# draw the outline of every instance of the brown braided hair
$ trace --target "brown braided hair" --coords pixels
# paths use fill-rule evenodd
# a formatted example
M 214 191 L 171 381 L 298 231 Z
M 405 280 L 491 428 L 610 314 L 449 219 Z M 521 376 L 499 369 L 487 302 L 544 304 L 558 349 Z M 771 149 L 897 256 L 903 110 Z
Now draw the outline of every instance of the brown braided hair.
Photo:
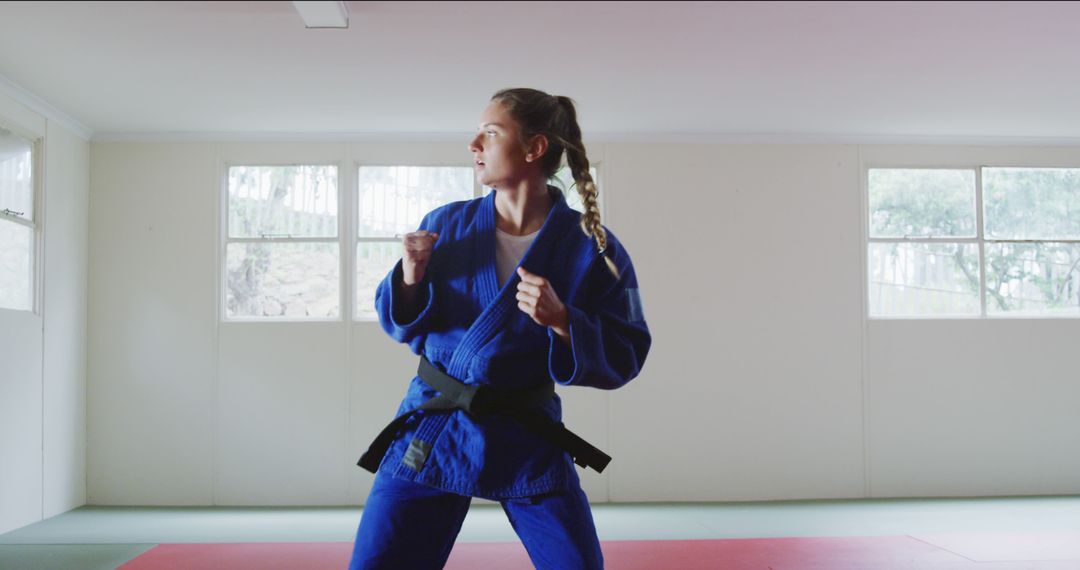
M 500 103 L 520 126 L 520 141 L 523 147 L 528 147 L 528 140 L 537 135 L 544 135 L 548 141 L 548 147 L 539 164 L 542 173 L 549 181 L 559 169 L 564 151 L 579 195 L 585 210 L 580 223 L 583 232 L 595 240 L 599 252 L 604 258 L 610 272 L 618 279 L 619 272 L 611 258 L 604 254 L 607 248 L 607 234 L 601 223 L 597 199 L 598 191 L 590 173 L 590 167 L 577 120 L 575 104 L 572 99 L 562 96 L 553 96 L 539 90 L 527 88 L 500 89 L 490 100 Z

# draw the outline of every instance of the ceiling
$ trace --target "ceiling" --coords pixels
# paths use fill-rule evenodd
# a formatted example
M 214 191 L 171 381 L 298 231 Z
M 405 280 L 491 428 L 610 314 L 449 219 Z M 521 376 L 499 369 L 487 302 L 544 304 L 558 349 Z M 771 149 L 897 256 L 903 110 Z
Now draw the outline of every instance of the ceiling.
M 766 135 L 800 137 L 972 137 L 1080 139 L 1080 2 L 564 2 L 349 2 L 349 29 L 306 29 L 291 2 L 0 2 L 0 78 L 84 125 L 95 138 L 154 135 L 455 135 L 472 132 L 491 93 L 506 86 L 530 86 L 576 99 L 585 135 L 632 138 Z

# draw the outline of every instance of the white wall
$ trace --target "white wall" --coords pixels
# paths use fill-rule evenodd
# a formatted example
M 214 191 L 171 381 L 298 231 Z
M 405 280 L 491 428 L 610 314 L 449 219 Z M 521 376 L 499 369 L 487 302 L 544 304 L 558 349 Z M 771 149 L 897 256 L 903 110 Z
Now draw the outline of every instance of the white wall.
M 44 138 L 42 192 L 37 219 L 43 228 L 41 310 L 37 314 L 0 309 L 0 518 L 0 534 L 85 504 L 86 423 L 85 418 L 87 232 L 89 184 L 89 143 L 71 131 L 0 92 L 0 117 L 30 136 Z
M 214 228 L 214 148 L 206 145 L 147 145 L 120 147 L 91 144 L 90 248 L 87 397 L 88 450 L 87 459 L 88 502 L 92 504 L 123 504 L 126 496 L 150 504 L 210 504 L 212 500 L 213 431 L 216 361 L 213 282 Z
M 1080 429 L 1080 417 L 1067 413 L 1076 367 L 1062 346 L 1080 330 L 1080 321 L 868 321 L 865 316 L 861 164 L 916 160 L 991 160 L 1080 163 L 1077 149 L 610 143 L 589 145 L 590 156 L 600 161 L 606 222 L 627 246 L 635 261 L 654 344 L 642 376 L 618 392 L 562 388 L 568 426 L 615 457 L 605 475 L 582 472 L 585 488 L 594 501 L 711 501 L 1080 492 L 1080 466 L 1064 450 Z M 222 173 L 227 162 L 332 161 L 345 165 L 340 182 L 350 188 L 354 162 L 469 164 L 463 143 L 391 143 L 98 142 L 91 149 L 91 222 L 88 503 L 98 504 L 187 505 L 333 505 L 362 503 L 374 477 L 354 465 L 358 455 L 392 415 L 417 362 L 405 346 L 393 343 L 375 323 L 218 323 L 217 318 L 217 227 Z M 1020 343 L 1038 359 L 1037 366 L 1018 361 L 1002 349 Z M 291 356 L 286 349 L 300 342 L 305 350 Z M 990 345 L 995 355 L 972 363 Z M 1017 375 L 1038 372 L 1035 381 Z
M 46 212 L 44 254 L 44 361 L 43 368 L 44 430 L 44 519 L 86 504 L 86 358 L 88 248 L 89 143 L 50 120 L 46 137 Z
M 860 251 L 856 148 L 843 146 L 695 145 L 612 145 L 608 147 L 607 189 L 612 228 L 629 243 L 640 277 L 647 320 L 654 335 L 654 349 L 641 380 L 611 394 L 611 453 L 610 498 L 614 501 L 674 500 L 693 501 L 852 497 L 864 496 L 860 358 Z

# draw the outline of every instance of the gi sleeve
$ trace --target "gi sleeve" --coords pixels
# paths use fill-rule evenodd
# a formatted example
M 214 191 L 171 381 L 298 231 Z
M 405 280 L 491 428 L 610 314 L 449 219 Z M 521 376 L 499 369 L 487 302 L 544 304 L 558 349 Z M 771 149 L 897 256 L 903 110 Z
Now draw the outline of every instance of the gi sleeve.
M 563 385 L 578 385 L 610 390 L 621 387 L 638 375 L 644 363 L 651 345 L 651 336 L 645 320 L 636 276 L 629 257 L 622 248 L 617 247 L 614 260 L 621 275 L 617 281 L 609 271 L 606 262 L 599 259 L 590 275 L 590 287 L 598 290 L 589 295 L 596 301 L 586 303 L 583 308 L 567 303 L 570 334 L 569 346 L 549 327 L 548 334 L 550 338 L 549 372 L 553 381 Z
M 435 290 L 431 275 L 433 269 L 435 251 L 429 261 L 423 278 L 418 285 L 415 305 L 411 308 L 403 306 L 403 259 L 399 259 L 392 270 L 376 289 L 375 306 L 382 328 L 396 341 L 409 344 L 414 353 L 420 354 L 428 329 L 428 325 L 435 310 Z M 431 224 L 430 213 L 422 221 L 418 229 L 438 232 Z

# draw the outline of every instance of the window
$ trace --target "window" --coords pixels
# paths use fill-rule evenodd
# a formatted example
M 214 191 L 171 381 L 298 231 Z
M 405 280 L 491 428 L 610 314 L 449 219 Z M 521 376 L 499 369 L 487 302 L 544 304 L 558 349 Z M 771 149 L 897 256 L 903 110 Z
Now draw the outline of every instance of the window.
M 341 268 L 356 279 L 352 289 L 353 319 L 377 322 L 374 306 L 375 289 L 402 256 L 402 235 L 416 230 L 425 214 L 451 202 L 475 199 L 490 190 L 477 185 L 472 166 L 363 165 L 356 168 L 356 190 L 339 203 L 339 171 L 334 165 L 230 165 L 223 200 L 223 317 L 232 321 L 311 320 L 338 320 L 343 313 L 342 302 L 350 299 L 342 294 Z M 551 183 L 562 188 L 572 209 L 583 210 L 567 168 L 562 168 Z M 347 247 L 353 227 L 356 235 L 354 258 L 339 259 L 340 250 Z M 339 205 L 356 216 L 339 220 Z M 596 167 L 589 169 L 599 186 Z
M 377 320 L 374 305 L 375 292 L 379 284 L 403 255 L 402 236 L 417 229 L 424 215 L 438 207 L 456 201 L 473 199 L 477 194 L 472 167 L 402 166 L 360 166 L 358 173 L 355 318 L 359 320 Z
M 338 168 L 331 165 L 289 165 L 285 166 L 231 166 L 228 171 L 227 212 L 225 250 L 225 317 L 232 320 L 289 320 L 293 319 L 320 320 L 341 318 L 338 204 Z
M 871 317 L 908 316 L 1025 316 L 1080 315 L 1080 169 L 983 167 L 950 169 L 869 169 L 867 182 L 869 209 L 868 280 Z
M 0 308 L 24 311 L 34 311 L 34 303 L 37 225 L 35 221 L 35 169 L 36 155 L 34 142 L 0 126 Z

